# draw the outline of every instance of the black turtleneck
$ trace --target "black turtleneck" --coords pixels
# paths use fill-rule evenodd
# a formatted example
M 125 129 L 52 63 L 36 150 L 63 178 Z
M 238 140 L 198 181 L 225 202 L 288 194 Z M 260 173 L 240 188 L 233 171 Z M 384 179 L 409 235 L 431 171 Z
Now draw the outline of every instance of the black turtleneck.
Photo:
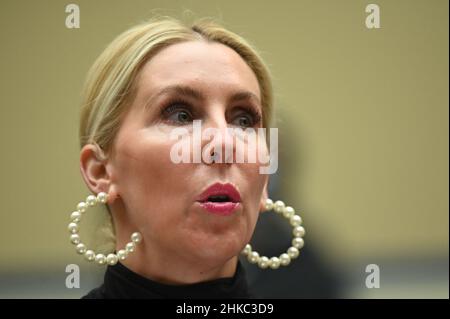
M 113 266 L 108 266 L 104 278 L 104 282 L 101 286 L 90 291 L 83 299 L 160 299 L 164 298 L 183 299 L 193 298 L 204 299 L 250 298 L 244 269 L 238 260 L 236 271 L 233 277 L 228 278 L 224 278 L 192 284 L 178 285 L 170 285 L 159 283 L 144 277 L 132 271 L 120 263 Z

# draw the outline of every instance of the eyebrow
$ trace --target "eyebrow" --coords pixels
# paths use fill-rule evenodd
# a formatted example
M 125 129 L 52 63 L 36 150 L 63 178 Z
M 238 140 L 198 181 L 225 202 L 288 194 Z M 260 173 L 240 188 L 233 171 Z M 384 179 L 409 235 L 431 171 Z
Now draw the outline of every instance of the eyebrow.
M 144 108 L 147 109 L 154 103 L 157 98 L 164 95 L 173 94 L 189 97 L 199 100 L 205 99 L 205 96 L 199 91 L 189 86 L 183 85 L 171 85 L 162 89 L 158 92 L 151 96 L 145 103 Z M 245 100 L 255 100 L 260 106 L 261 104 L 259 97 L 255 94 L 249 91 L 238 91 L 229 98 L 229 102 L 235 102 Z

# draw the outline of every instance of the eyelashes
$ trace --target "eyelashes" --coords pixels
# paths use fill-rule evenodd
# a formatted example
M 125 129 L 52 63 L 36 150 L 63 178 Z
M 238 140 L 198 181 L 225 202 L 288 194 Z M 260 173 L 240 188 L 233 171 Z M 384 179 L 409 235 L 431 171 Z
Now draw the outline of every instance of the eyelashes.
M 201 119 L 202 114 L 202 110 L 199 110 L 192 106 L 190 102 L 182 98 L 178 98 L 164 104 L 160 108 L 160 114 L 163 121 L 172 125 L 186 125 L 190 123 L 195 119 Z M 233 107 L 228 111 L 227 120 L 230 124 L 245 127 L 255 127 L 260 125 L 262 121 L 262 116 L 258 108 L 257 108 L 251 104 L 246 104 Z
M 242 112 L 247 113 L 251 116 L 253 124 L 253 125 L 250 126 L 255 126 L 260 124 L 262 121 L 262 117 L 259 111 L 257 110 L 252 106 L 245 106 L 241 107 L 238 107 Z

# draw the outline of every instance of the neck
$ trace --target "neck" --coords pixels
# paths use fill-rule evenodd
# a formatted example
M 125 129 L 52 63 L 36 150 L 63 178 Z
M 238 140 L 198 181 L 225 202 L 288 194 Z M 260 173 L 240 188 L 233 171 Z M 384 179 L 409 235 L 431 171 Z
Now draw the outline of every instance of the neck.
M 196 260 L 191 260 L 175 253 L 171 253 L 166 250 L 156 249 L 156 247 L 152 247 L 144 242 L 141 242 L 138 246 L 135 252 L 132 253 L 121 263 L 134 272 L 144 277 L 164 284 L 179 285 L 197 283 L 222 278 L 227 278 L 231 277 L 235 274 L 238 258 L 235 256 L 224 262 L 219 262 L 215 261 L 207 262 Z M 163 254 L 159 253 L 163 250 Z

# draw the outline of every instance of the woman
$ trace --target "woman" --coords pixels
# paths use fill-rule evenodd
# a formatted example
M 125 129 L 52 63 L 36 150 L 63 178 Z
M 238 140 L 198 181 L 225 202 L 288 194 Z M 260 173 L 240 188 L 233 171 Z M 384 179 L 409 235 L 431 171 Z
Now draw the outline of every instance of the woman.
M 237 150 L 227 128 L 256 129 L 268 126 L 272 105 L 272 92 L 269 74 L 260 57 L 244 39 L 212 22 L 201 21 L 189 27 L 171 18 L 160 18 L 133 27 L 114 40 L 99 57 L 89 72 L 85 87 L 80 126 L 80 165 L 83 179 L 93 194 L 72 213 L 69 230 L 77 251 L 88 260 L 107 265 L 104 284 L 88 293 L 87 298 L 244 298 L 249 296 L 245 275 L 237 257 L 241 251 L 248 255 L 249 261 L 263 268 L 276 268 L 287 265 L 298 256 L 298 249 L 303 246 L 301 220 L 291 207 L 285 207 L 281 200 L 273 204 L 267 197 L 268 175 L 260 174 L 260 161 L 240 163 L 222 160 L 216 150 L 231 149 L 234 156 Z M 285 254 L 274 258 L 260 257 L 249 244 L 259 213 L 273 207 L 289 219 L 294 227 L 294 244 Z M 105 203 L 112 218 L 115 237 L 115 254 L 97 254 L 81 243 L 78 233 L 79 223 L 84 211 L 97 203 Z M 193 137 L 193 122 L 201 123 L 201 132 L 213 128 L 220 132 L 222 138 L 213 140 L 202 135 L 200 140 L 201 162 L 192 161 L 180 163 L 173 160 L 174 145 L 180 141 L 172 138 L 175 129 L 185 128 L 184 136 Z M 195 153 L 194 147 L 188 147 L 189 152 Z M 264 143 L 263 151 L 268 151 Z

